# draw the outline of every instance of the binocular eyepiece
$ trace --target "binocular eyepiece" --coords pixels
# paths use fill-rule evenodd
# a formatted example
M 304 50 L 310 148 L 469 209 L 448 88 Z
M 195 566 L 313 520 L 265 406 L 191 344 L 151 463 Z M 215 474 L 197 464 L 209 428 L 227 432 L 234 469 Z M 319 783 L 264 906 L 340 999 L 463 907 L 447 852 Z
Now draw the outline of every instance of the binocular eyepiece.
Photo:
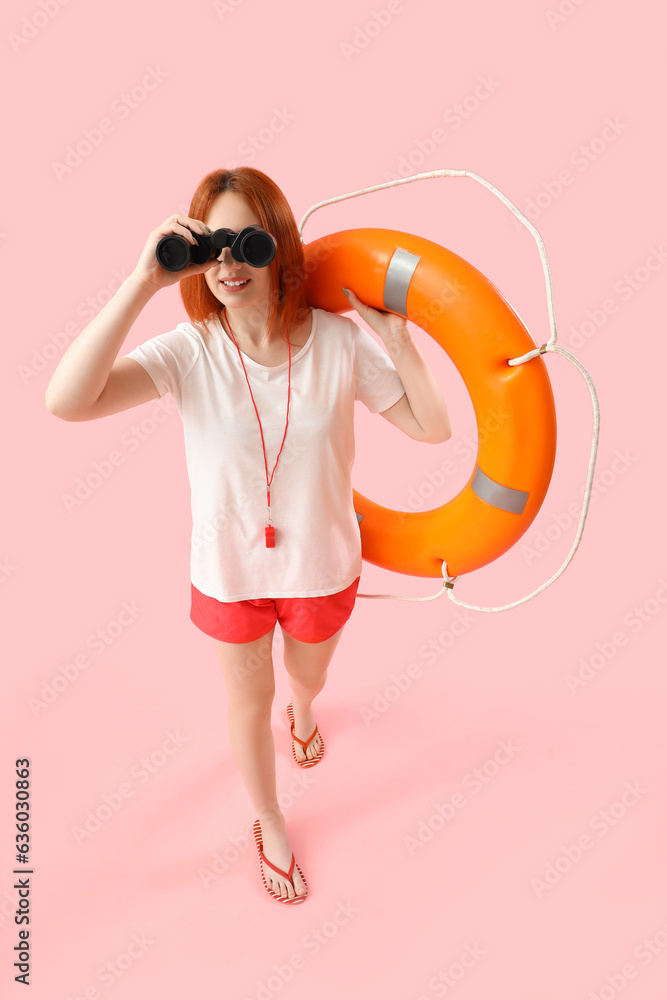
M 156 257 L 163 268 L 169 271 L 180 271 L 191 263 L 202 264 L 218 256 L 224 247 L 229 246 L 234 259 L 254 267 L 267 267 L 275 256 L 277 242 L 274 236 L 258 225 L 249 225 L 237 233 L 228 228 L 220 228 L 209 234 L 192 233 L 197 242 L 197 246 L 192 244 L 182 236 L 174 234 L 162 237 L 156 246 Z

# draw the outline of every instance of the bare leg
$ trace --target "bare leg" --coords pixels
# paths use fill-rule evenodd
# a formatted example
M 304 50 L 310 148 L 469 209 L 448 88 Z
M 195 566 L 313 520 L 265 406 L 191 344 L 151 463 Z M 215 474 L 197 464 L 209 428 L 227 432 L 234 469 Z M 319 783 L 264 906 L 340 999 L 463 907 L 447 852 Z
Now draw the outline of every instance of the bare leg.
M 301 740 L 306 741 L 314 731 L 316 724 L 311 706 L 314 699 L 324 686 L 327 676 L 327 669 L 343 632 L 343 627 L 328 639 L 319 643 L 305 643 L 295 639 L 283 631 L 284 645 L 284 661 L 293 693 L 292 702 L 294 713 L 295 733 Z M 312 758 L 317 754 L 320 746 L 319 733 L 305 751 L 301 744 L 295 741 L 296 756 L 301 759 Z
M 265 636 L 250 643 L 228 643 L 212 638 L 224 675 L 228 696 L 228 719 L 231 744 L 244 784 L 257 811 L 262 832 L 263 852 L 269 861 L 284 871 L 289 869 L 292 852 L 286 832 L 285 821 L 277 800 L 275 764 L 275 747 L 271 727 L 271 710 L 275 689 L 272 654 L 274 628 Z M 293 897 L 295 892 L 289 882 L 264 864 L 265 877 L 270 888 L 278 895 Z M 293 878 L 297 896 L 305 894 L 306 888 L 295 867 Z

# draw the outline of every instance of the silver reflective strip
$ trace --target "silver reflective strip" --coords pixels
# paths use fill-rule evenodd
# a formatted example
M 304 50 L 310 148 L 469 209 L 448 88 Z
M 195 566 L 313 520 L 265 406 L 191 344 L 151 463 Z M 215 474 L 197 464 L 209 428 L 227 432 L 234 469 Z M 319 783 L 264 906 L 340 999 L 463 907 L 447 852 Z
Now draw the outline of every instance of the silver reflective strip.
M 407 293 L 412 277 L 421 257 L 400 248 L 396 248 L 389 263 L 385 279 L 384 292 L 384 305 L 386 309 L 396 312 L 407 318 Z
M 530 493 L 498 484 L 483 473 L 479 466 L 476 466 L 471 485 L 472 490 L 478 497 L 492 506 L 513 513 L 522 514 Z
M 357 517 L 358 521 L 359 524 L 364 515 L 360 514 L 355 510 L 355 513 Z

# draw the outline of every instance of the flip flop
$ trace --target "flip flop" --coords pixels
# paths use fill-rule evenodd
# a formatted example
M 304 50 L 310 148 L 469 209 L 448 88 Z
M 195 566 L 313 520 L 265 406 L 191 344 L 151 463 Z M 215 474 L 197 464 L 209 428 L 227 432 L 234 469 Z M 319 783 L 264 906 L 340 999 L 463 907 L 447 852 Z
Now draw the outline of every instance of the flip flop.
M 293 897 L 283 897 L 276 894 L 269 886 L 265 877 L 262 861 L 277 873 L 291 883 L 296 892 L 292 876 L 295 867 L 308 890 L 308 887 L 304 876 L 298 865 L 296 864 L 294 854 L 292 856 L 289 872 L 285 872 L 271 863 L 263 854 L 263 843 L 261 837 L 261 826 L 258 818 L 253 826 L 253 833 L 260 858 L 260 869 L 264 886 L 269 894 L 280 903 L 297 904 L 305 901 L 307 893 L 304 895 L 296 895 Z
M 302 767 L 309 767 L 313 766 L 321 760 L 325 750 L 324 742 L 320 733 L 320 748 L 315 757 L 302 760 L 297 757 L 294 742 L 292 742 L 292 752 L 295 762 Z M 297 741 L 304 747 L 304 753 L 306 749 L 318 733 L 317 725 L 311 736 L 305 741 L 295 736 L 294 729 L 294 716 L 291 701 L 286 710 L 289 721 L 292 741 Z

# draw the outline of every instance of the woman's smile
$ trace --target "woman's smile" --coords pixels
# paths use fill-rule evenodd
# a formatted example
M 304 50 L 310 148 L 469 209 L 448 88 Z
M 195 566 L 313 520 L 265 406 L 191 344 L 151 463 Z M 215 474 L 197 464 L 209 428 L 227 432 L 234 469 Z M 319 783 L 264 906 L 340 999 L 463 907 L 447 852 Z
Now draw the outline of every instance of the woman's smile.
M 220 279 L 220 282 L 226 290 L 233 292 L 239 292 L 249 284 L 252 279 Z

